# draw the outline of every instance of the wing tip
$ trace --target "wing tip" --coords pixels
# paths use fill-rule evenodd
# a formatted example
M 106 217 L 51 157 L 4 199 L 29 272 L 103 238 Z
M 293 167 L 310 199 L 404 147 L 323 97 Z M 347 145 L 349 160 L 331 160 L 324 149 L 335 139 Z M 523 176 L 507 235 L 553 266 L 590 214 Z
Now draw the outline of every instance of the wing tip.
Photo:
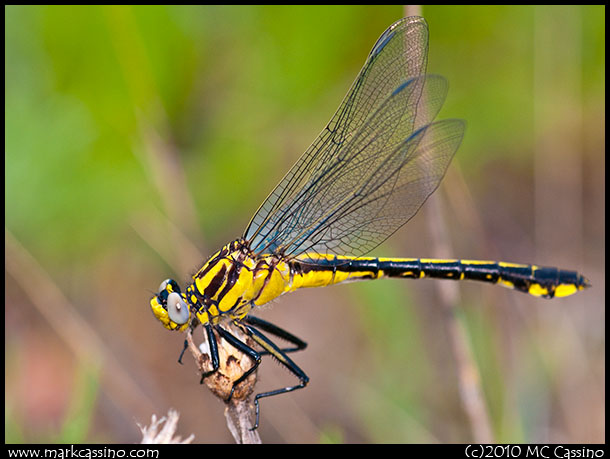
M 425 19 L 420 16 L 407 16 L 395 22 L 386 29 L 379 38 L 373 47 L 370 54 L 372 56 L 378 55 L 398 32 L 400 28 L 415 25 L 421 25 L 427 32 L 428 28 L 428 25 Z

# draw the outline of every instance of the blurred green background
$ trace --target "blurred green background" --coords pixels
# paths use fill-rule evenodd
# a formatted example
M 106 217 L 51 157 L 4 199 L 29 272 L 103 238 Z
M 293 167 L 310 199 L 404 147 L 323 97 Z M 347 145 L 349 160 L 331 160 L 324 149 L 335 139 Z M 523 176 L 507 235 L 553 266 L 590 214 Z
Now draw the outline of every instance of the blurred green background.
M 9 6 L 5 8 L 5 251 L 5 433 L 7 442 L 139 442 L 137 423 L 148 424 L 153 413 L 163 416 L 171 406 L 181 412 L 179 435 L 195 434 L 196 442 L 233 442 L 223 418 L 223 406 L 200 383 L 193 362 L 175 363 L 184 338 L 157 325 L 147 303 L 162 280 L 172 276 L 184 284 L 209 254 L 240 235 L 259 204 L 330 119 L 380 33 L 405 14 L 402 7 L 244 7 Z M 497 287 L 461 282 L 458 318 L 473 349 L 493 437 L 498 442 L 605 442 L 605 133 L 605 6 L 424 7 L 430 30 L 429 72 L 446 75 L 451 87 L 441 116 L 467 119 L 467 135 L 433 203 L 441 214 L 450 248 L 439 248 L 430 235 L 440 227 L 427 206 L 374 254 L 381 256 L 451 257 L 535 263 L 579 270 L 591 280 L 593 288 L 567 299 L 546 301 Z M 457 367 L 436 281 L 383 281 L 296 292 L 258 314 L 307 340 L 309 348 L 293 357 L 312 379 L 307 389 L 262 401 L 260 435 L 264 442 L 466 442 L 475 438 L 458 390 Z M 259 372 L 259 391 L 294 383 L 290 374 L 266 359 Z

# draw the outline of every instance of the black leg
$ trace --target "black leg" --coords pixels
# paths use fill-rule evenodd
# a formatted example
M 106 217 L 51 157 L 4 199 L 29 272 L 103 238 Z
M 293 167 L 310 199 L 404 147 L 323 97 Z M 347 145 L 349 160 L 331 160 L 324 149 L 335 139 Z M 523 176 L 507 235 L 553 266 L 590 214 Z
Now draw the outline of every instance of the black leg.
M 293 391 L 305 387 L 309 381 L 308 376 L 275 344 L 259 331 L 252 326 L 235 322 L 235 324 L 241 328 L 247 334 L 268 353 L 274 357 L 300 380 L 299 385 L 281 388 L 271 391 L 257 394 L 254 400 L 256 412 L 256 419 L 254 427 L 250 430 L 255 430 L 259 424 L 259 404 L 258 400 L 262 398 Z
M 188 347 L 188 341 L 185 339 L 183 347 L 183 349 L 180 354 L 179 356 L 178 363 L 182 365 L 183 364 L 182 359 L 184 354 Z
M 255 430 L 259 424 L 259 399 L 292 391 L 305 387 L 309 381 L 308 377 L 285 353 L 300 350 L 306 347 L 306 343 L 282 329 L 261 319 L 248 317 L 247 324 L 236 321 L 232 322 L 262 347 L 263 352 L 258 352 L 219 325 L 206 324 L 204 328 L 206 329 L 213 369 L 203 374 L 201 381 L 219 369 L 219 359 L 217 343 L 213 330 L 214 330 L 233 347 L 250 357 L 254 362 L 253 366 L 233 383 L 231 392 L 225 402 L 230 402 L 237 385 L 244 381 L 257 369 L 261 362 L 261 355 L 265 353 L 274 357 L 300 380 L 299 384 L 293 386 L 281 388 L 275 390 L 257 394 L 254 399 L 256 414 L 255 426 L 250 430 Z M 255 328 L 256 325 L 265 330 L 292 343 L 297 347 L 285 351 L 281 349 L 262 333 Z
M 289 348 L 282 348 L 281 351 L 285 353 L 299 351 L 304 349 L 307 347 L 307 343 L 283 329 L 271 323 L 257 317 L 248 315 L 242 321 L 254 326 L 266 332 L 270 333 L 295 345 L 297 347 Z M 261 355 L 271 354 L 268 351 L 262 351 Z
M 188 341 L 185 339 L 184 343 L 183 348 L 179 356 L 178 363 L 182 365 L 183 364 L 182 359 L 184 354 L 188 347 Z M 191 333 L 195 330 L 198 324 L 198 321 L 193 320 L 190 325 L 189 329 Z
M 229 402 L 233 395 L 236 386 L 246 379 L 257 369 L 261 362 L 261 355 L 256 351 L 226 330 L 217 325 L 214 327 L 221 337 L 225 339 L 230 344 L 241 352 L 249 356 L 254 362 L 253 366 L 249 369 L 233 383 L 230 394 L 225 401 Z
M 208 344 L 209 348 L 209 352 L 213 369 L 207 372 L 203 373 L 201 377 L 200 384 L 203 384 L 204 379 L 209 376 L 215 372 L 219 369 L 219 357 L 216 338 L 214 335 L 212 327 L 208 322 L 204 327 L 206 331 Z

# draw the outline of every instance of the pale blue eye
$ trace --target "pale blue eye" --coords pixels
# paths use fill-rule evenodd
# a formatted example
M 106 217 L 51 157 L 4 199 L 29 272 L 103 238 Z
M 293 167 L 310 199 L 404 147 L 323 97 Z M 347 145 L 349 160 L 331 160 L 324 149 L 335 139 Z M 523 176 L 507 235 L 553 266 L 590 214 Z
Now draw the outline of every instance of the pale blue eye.
M 168 284 L 171 280 L 172 279 L 165 279 L 160 285 L 158 290 L 159 294 L 165 290 Z
M 188 321 L 190 316 L 190 312 L 188 306 L 181 296 L 181 295 L 175 292 L 173 292 L 168 295 L 167 302 L 167 309 L 169 318 L 174 322 L 179 325 L 183 325 Z

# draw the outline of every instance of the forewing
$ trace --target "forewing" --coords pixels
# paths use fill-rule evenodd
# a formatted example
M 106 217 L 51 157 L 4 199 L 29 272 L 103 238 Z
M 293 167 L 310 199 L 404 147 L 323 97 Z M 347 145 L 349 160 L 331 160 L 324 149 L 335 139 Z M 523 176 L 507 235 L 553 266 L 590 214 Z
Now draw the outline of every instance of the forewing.
M 323 131 L 266 199 L 252 219 L 243 237 L 250 243 L 252 249 L 259 252 L 272 252 L 282 246 L 282 240 L 278 239 L 278 213 L 285 213 L 287 207 L 291 207 L 308 198 L 303 192 L 304 187 L 314 181 L 337 162 L 345 152 L 344 147 L 363 126 L 372 113 L 377 112 L 379 108 L 398 87 L 413 78 L 425 73 L 428 47 L 428 29 L 424 18 L 410 17 L 401 20 L 389 27 L 377 41 L 362 69 L 336 113 Z

